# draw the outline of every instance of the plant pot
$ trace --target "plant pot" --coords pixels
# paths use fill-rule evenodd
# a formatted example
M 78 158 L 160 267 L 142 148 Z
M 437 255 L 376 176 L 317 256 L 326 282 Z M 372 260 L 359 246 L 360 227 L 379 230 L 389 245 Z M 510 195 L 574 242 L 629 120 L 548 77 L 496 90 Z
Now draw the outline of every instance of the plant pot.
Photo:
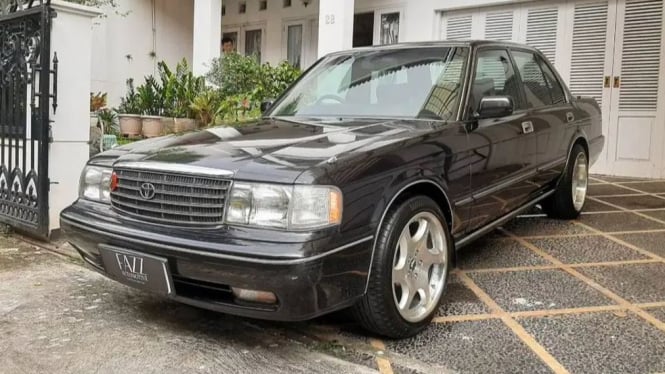
M 142 133 L 144 137 L 149 138 L 158 137 L 164 134 L 164 125 L 161 117 L 157 116 L 142 116 Z
M 197 125 L 195 120 L 187 118 L 176 118 L 175 120 L 175 124 L 174 129 L 175 133 L 181 133 L 195 130 L 197 129 Z
M 125 136 L 132 137 L 141 135 L 142 131 L 142 121 L 139 115 L 122 114 L 118 116 L 119 120 L 119 125 L 121 134 Z
M 163 126 L 163 133 L 166 134 L 171 134 L 175 133 L 175 119 L 171 117 L 162 117 L 161 119 Z
M 98 114 L 95 112 L 90 112 L 90 127 L 97 127 L 99 120 Z

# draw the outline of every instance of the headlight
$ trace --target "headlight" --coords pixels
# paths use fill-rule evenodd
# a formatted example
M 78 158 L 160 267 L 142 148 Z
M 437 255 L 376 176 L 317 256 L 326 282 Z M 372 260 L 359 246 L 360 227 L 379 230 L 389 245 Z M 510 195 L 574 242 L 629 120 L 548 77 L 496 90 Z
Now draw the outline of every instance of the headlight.
M 326 186 L 291 186 L 249 183 L 235 183 L 232 188 L 229 199 L 226 217 L 226 223 L 263 227 L 267 227 L 298 231 L 321 228 L 341 223 L 342 215 L 342 195 L 338 188 Z
M 111 168 L 96 166 L 86 166 L 83 171 L 80 181 L 79 194 L 80 197 L 90 200 L 105 203 L 110 203 L 111 182 L 112 170 Z

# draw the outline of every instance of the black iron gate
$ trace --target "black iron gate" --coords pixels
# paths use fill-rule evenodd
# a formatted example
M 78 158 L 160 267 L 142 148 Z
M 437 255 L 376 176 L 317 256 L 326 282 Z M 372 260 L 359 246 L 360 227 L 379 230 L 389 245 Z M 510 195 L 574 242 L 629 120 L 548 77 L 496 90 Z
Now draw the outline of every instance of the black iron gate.
M 53 58 L 53 68 L 51 64 L 50 38 L 52 14 L 49 0 L 0 0 L 0 222 L 40 237 L 47 237 L 49 229 L 49 179 L 48 175 L 50 127 L 50 104 L 55 109 L 57 104 L 55 95 L 57 78 L 57 57 Z

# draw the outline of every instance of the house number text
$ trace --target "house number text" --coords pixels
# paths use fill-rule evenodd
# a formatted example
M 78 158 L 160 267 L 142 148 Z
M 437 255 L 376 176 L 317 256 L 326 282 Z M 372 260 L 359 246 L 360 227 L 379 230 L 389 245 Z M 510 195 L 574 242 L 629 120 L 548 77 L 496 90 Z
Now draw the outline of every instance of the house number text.
M 329 14 L 325 16 L 325 24 L 330 25 L 332 25 L 336 23 L 335 15 L 331 14 Z

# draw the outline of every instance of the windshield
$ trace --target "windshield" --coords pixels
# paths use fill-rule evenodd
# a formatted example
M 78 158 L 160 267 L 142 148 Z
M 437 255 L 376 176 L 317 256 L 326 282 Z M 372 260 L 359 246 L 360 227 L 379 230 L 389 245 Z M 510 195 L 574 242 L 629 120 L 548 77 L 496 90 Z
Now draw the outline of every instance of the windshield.
M 441 120 L 454 119 L 457 113 L 461 89 L 461 76 L 468 52 L 467 48 L 460 47 L 418 48 L 405 48 L 350 52 L 346 54 L 336 54 L 325 59 L 310 71 L 278 102 L 269 115 L 274 116 L 313 117 L 342 117 L 399 118 Z

